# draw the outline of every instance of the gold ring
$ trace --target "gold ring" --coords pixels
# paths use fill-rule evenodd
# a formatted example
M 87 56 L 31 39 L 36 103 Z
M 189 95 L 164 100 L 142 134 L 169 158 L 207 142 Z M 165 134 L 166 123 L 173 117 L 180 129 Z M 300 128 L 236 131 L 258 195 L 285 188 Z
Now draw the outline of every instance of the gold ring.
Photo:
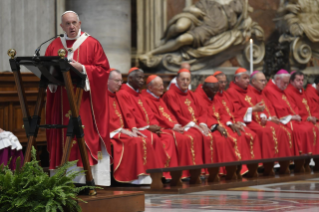
M 225 130 L 223 133 L 224 134 L 226 134 Z

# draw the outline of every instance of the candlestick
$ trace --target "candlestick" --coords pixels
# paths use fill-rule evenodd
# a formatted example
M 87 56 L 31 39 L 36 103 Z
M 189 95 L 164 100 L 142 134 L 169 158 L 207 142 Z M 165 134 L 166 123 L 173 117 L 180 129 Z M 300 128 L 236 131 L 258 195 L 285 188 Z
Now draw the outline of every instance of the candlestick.
M 253 39 L 250 39 L 250 73 L 254 72 L 253 71 Z

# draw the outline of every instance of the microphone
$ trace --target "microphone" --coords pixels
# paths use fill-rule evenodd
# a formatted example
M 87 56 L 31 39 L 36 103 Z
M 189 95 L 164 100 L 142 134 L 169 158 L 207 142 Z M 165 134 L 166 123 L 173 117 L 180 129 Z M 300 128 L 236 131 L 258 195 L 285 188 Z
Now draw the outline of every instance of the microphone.
M 41 46 L 51 40 L 56 38 L 57 37 L 64 37 L 64 34 L 61 34 L 57 35 L 42 43 L 35 51 L 34 57 L 37 57 L 35 56 L 39 57 L 40 56 L 40 52 Z

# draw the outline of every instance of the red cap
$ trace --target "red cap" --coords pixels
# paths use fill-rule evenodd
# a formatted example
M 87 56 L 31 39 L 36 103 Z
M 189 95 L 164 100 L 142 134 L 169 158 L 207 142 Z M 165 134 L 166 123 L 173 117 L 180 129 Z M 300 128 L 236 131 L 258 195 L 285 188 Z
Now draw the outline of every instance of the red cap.
M 238 74 L 243 73 L 248 71 L 244 68 L 238 68 L 235 73 L 236 74 Z
M 179 74 L 184 72 L 189 73 L 191 72 L 187 69 L 183 68 L 179 70 L 178 73 Z
M 158 76 L 156 75 L 151 75 L 147 78 L 146 83 L 147 85 L 154 79 Z
M 129 70 L 128 74 L 129 74 L 134 71 L 140 69 L 137 67 L 133 67 Z
M 212 76 L 208 76 L 205 80 L 204 82 L 209 83 L 218 83 L 218 80 L 215 76 L 211 75 Z
M 214 72 L 213 76 L 220 75 L 218 74 L 223 74 L 223 72 L 221 71 L 218 71 Z

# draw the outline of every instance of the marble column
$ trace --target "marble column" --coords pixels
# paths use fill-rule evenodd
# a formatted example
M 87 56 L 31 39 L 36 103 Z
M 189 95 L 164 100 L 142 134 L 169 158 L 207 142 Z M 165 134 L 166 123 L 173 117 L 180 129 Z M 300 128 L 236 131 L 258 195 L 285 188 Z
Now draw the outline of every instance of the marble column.
M 66 0 L 66 10 L 72 10 L 78 13 L 79 16 L 82 23 L 82 30 L 88 33 L 95 38 L 101 43 L 106 54 L 109 60 L 110 66 L 119 70 L 123 73 L 127 73 L 130 67 L 131 59 L 131 4 L 130 0 Z
M 17 52 L 17 56 L 33 56 L 36 48 L 43 42 L 54 36 L 56 32 L 55 19 L 55 1 L 31 0 L 26 1 L 22 0 L 0 0 L 0 30 L 1 28 L 0 37 L 0 72 L 11 70 L 9 63 L 9 57 L 6 52 L 10 48 L 14 48 Z M 43 56 L 49 43 L 42 46 L 40 53 Z M 27 68 L 21 67 L 21 72 L 27 72 Z

